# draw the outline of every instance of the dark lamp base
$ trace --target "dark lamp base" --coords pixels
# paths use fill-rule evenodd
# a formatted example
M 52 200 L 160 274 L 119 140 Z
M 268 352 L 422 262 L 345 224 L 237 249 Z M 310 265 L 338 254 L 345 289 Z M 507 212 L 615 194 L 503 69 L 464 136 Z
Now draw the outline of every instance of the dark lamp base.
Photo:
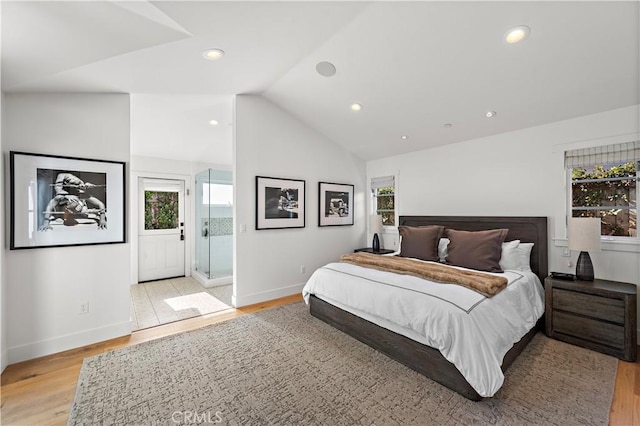
M 576 277 L 578 280 L 589 281 L 594 281 L 594 272 L 593 265 L 588 252 L 581 251 L 576 266 Z
M 373 251 L 379 251 L 380 249 L 380 245 L 379 238 L 377 233 L 374 233 L 372 245 Z

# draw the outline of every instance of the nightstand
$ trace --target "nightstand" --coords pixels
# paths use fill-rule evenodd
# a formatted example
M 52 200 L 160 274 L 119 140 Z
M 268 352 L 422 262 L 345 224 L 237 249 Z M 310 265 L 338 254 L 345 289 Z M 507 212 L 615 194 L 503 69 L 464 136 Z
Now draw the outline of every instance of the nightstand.
M 373 248 L 359 248 L 354 250 L 354 252 L 364 252 L 368 253 L 381 255 L 394 253 L 394 250 L 385 249 L 381 249 L 377 251 L 374 251 Z
M 545 282 L 545 310 L 546 333 L 549 337 L 618 357 L 623 360 L 635 362 L 637 354 L 636 315 L 637 287 L 633 284 L 597 279 L 593 281 L 567 281 L 546 277 Z

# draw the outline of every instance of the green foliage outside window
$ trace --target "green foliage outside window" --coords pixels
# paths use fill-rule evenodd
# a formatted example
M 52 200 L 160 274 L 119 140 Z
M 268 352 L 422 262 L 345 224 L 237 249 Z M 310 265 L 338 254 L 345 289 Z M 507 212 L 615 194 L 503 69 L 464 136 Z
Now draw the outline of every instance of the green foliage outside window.
M 611 166 L 605 166 L 599 165 L 587 168 L 582 167 L 572 169 L 572 217 L 601 217 L 601 235 L 616 236 L 635 236 L 637 231 L 637 207 L 636 196 L 637 192 L 636 185 L 637 161 Z
M 178 196 L 178 192 L 167 192 L 145 191 L 145 229 L 148 230 L 174 229 L 178 228 L 179 213 Z
M 376 200 L 376 213 L 382 215 L 383 226 L 395 226 L 395 189 L 392 185 L 391 187 L 385 187 L 377 189 Z

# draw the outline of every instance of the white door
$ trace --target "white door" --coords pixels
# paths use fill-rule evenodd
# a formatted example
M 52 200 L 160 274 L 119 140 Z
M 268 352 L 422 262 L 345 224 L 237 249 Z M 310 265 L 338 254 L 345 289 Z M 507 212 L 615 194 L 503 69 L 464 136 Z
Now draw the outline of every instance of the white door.
M 184 224 L 184 181 L 178 180 L 139 178 L 139 233 L 138 238 L 139 252 L 138 281 L 140 282 L 181 276 L 185 276 L 185 247 Z

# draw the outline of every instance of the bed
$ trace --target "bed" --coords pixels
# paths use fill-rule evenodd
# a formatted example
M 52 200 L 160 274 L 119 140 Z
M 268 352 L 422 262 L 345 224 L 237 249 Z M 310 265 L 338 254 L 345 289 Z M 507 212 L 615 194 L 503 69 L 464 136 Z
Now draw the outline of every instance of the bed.
M 376 316 L 356 315 L 353 310 L 321 293 L 316 294 L 313 290 L 313 276 L 302 291 L 310 306 L 311 315 L 346 333 L 424 375 L 459 393 L 466 398 L 477 401 L 494 394 L 502 383 L 491 383 L 488 390 L 477 383 L 473 373 L 463 367 L 464 375 L 454 363 L 459 364 L 457 360 L 451 361 L 446 358 L 441 351 L 424 343 L 425 339 L 421 339 L 402 329 L 397 329 L 390 322 Z M 541 283 L 547 275 L 547 219 L 543 217 L 482 217 L 460 216 L 455 217 L 439 216 L 400 216 L 400 225 L 416 227 L 434 225 L 462 231 L 478 231 L 505 228 L 509 230 L 504 241 L 520 240 L 521 242 L 534 243 L 529 260 L 531 272 L 519 274 L 536 281 L 535 287 L 539 298 Z M 501 362 L 495 368 L 504 373 L 533 337 L 542 321 L 539 316 L 529 327 L 519 333 L 513 344 L 509 343 Z M 337 286 L 343 286 L 338 275 L 346 276 L 351 274 L 342 270 L 342 274 L 334 274 Z M 541 317 L 544 307 L 543 302 L 541 309 L 537 314 Z M 507 270 L 504 275 L 518 275 Z M 520 287 L 522 280 L 515 279 Z M 396 300 L 390 297 L 389 305 Z

